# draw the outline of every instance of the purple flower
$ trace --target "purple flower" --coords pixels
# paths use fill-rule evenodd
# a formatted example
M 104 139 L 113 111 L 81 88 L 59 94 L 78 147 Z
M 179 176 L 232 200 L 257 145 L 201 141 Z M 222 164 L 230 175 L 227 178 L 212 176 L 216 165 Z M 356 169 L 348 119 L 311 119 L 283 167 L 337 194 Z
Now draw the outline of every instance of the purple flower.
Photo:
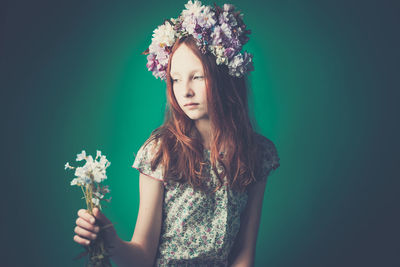
M 189 0 L 181 14 L 177 19 L 172 18 L 157 28 L 154 32 L 152 42 L 149 47 L 149 53 L 146 66 L 156 78 L 166 79 L 166 68 L 170 55 L 170 50 L 176 39 L 188 35 L 192 35 L 197 41 L 197 45 L 204 54 L 207 50 L 214 54 L 217 65 L 223 64 L 227 65 L 229 69 L 229 74 L 238 77 L 242 76 L 248 70 L 252 70 L 251 54 L 241 53 L 242 46 L 248 41 L 250 32 L 246 27 L 242 19 L 243 14 L 235 11 L 235 6 L 226 3 L 222 8 L 216 9 L 210 6 L 203 6 L 200 1 L 194 0 L 194 2 Z
M 225 49 L 224 54 L 226 57 L 230 58 L 234 55 L 235 49 L 231 47 L 227 47 L 229 48 Z
M 212 41 L 212 45 L 217 45 L 222 43 L 222 37 L 223 33 L 221 28 L 220 26 L 216 26 L 214 29 L 213 33 L 211 35 Z
M 153 54 L 149 54 L 147 57 L 148 63 L 147 61 L 146 67 L 147 67 L 149 71 L 153 71 L 155 68 L 157 64 L 155 57 L 155 55 Z
M 253 55 L 249 53 L 246 52 L 248 51 L 244 51 L 244 60 L 243 58 L 244 63 L 243 64 L 245 68 L 245 71 L 253 71 L 254 69 L 253 63 L 252 61 Z
M 202 32 L 202 28 L 197 22 L 196 25 L 194 29 L 194 32 L 197 33 L 201 34 Z

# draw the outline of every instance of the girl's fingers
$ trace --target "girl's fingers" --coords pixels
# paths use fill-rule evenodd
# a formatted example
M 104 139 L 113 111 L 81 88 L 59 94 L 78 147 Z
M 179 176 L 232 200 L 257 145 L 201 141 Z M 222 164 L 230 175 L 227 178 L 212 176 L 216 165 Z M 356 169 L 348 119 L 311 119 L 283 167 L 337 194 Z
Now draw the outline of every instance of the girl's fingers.
M 76 234 L 77 234 L 81 237 L 83 237 L 87 239 L 94 240 L 98 237 L 97 236 L 96 234 L 89 231 L 85 229 L 78 226 L 76 226 L 74 230 Z
M 89 223 L 80 217 L 78 217 L 76 221 L 76 224 L 82 228 L 83 228 L 94 233 L 98 233 L 99 231 L 99 226 L 94 225 Z
M 90 244 L 90 240 L 85 239 L 77 235 L 75 235 L 73 239 L 76 242 L 81 245 L 82 245 L 86 246 Z
M 88 222 L 92 224 L 96 223 L 95 222 L 95 217 L 91 215 L 87 212 L 88 211 L 84 209 L 80 209 L 78 212 L 78 216 L 82 218 Z
M 93 209 L 93 214 L 97 220 L 101 222 L 103 224 L 109 224 L 111 223 L 107 217 L 106 217 L 97 207 Z

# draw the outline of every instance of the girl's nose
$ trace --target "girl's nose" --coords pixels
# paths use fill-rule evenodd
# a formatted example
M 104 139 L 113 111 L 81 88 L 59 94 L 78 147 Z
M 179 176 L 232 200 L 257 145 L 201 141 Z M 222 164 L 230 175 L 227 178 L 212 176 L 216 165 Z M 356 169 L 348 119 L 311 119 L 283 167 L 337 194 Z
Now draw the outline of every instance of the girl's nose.
M 193 90 L 187 90 L 185 94 L 185 97 L 192 97 L 193 95 Z
M 188 83 L 186 84 L 184 93 L 185 97 L 192 97 L 194 94 L 194 92 L 191 86 L 190 82 L 186 82 Z

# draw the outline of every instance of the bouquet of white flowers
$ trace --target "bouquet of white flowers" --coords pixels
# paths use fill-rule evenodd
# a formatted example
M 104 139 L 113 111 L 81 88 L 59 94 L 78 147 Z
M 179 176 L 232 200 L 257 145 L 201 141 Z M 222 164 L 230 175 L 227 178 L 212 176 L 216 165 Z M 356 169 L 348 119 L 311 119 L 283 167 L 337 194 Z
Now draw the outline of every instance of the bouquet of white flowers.
M 84 149 L 80 154 L 77 155 L 76 161 L 86 160 L 86 164 L 81 167 L 71 167 L 68 162 L 65 165 L 65 169 L 75 169 L 75 177 L 71 182 L 71 186 L 80 186 L 85 197 L 88 212 L 93 216 L 93 209 L 96 207 L 101 210 L 101 206 L 100 201 L 111 202 L 111 197 L 108 199 L 103 199 L 105 194 L 110 192 L 109 187 L 101 184 L 107 178 L 106 174 L 106 170 L 111 164 L 104 155 L 101 155 L 101 151 L 97 150 L 97 154 L 95 159 L 90 155 L 87 156 Z M 80 254 L 77 258 L 80 258 L 86 255 L 89 255 L 87 265 L 87 267 L 110 267 L 112 266 L 110 262 L 109 255 L 106 249 L 106 245 L 101 234 L 105 228 L 112 226 L 112 224 L 102 226 L 98 236 L 95 241 L 88 246 L 84 247 L 86 251 Z

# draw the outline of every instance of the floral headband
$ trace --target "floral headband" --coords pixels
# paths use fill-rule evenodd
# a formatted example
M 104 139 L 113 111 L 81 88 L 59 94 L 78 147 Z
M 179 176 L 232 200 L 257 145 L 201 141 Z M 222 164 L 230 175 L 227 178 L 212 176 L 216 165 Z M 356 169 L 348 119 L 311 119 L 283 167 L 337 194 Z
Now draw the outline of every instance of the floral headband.
M 148 49 L 141 54 L 147 55 L 147 68 L 157 78 L 165 80 L 169 56 L 171 53 L 172 47 L 176 40 L 188 35 L 192 35 L 195 39 L 198 47 L 203 54 L 210 52 L 215 56 L 217 65 L 225 64 L 228 67 L 230 76 L 241 77 L 250 71 L 254 70 L 252 62 L 253 55 L 245 51 L 241 53 L 242 46 L 248 42 L 249 38 L 250 30 L 246 30 L 246 26 L 243 22 L 242 18 L 243 14 L 239 11 L 235 11 L 235 6 L 228 4 L 224 4 L 223 9 L 215 4 L 214 8 L 202 5 L 200 1 L 195 0 L 194 3 L 190 0 L 185 6 L 185 8 L 177 19 L 172 18 L 168 20 L 154 30 L 152 41 Z

